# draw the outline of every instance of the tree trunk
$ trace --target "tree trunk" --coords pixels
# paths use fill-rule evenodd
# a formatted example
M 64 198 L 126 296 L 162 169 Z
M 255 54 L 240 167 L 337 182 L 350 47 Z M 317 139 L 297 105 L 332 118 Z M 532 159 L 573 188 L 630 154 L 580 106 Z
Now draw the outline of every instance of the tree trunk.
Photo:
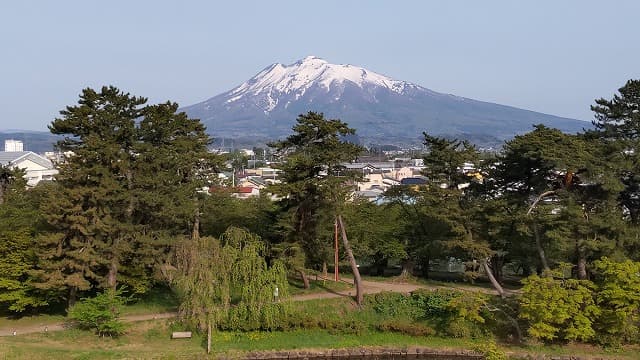
M 131 220 L 132 216 L 133 216 L 134 208 L 135 197 L 133 195 L 133 174 L 131 170 L 132 169 L 128 169 L 126 173 L 128 192 L 129 190 L 129 200 L 127 208 L 125 212 L 127 219 Z
M 487 258 L 482 261 L 482 265 L 491 283 L 494 288 L 498 293 L 501 298 L 505 298 L 505 293 L 503 288 L 502 287 L 498 282 L 494 276 L 492 271 L 488 264 L 489 259 Z
M 304 289 L 309 289 L 310 287 L 309 281 L 304 269 L 297 269 L 302 281 L 303 281 L 303 285 Z
M 498 283 L 502 284 L 503 282 L 503 273 L 502 269 L 504 265 L 503 258 L 499 256 L 493 256 L 491 260 L 491 266 L 490 266 Z
M 522 337 L 522 332 L 518 322 L 516 318 L 512 317 L 509 313 L 501 308 L 497 307 L 492 307 L 488 305 L 485 305 L 485 308 L 490 311 L 493 312 L 497 311 L 502 313 L 512 324 L 516 332 L 517 339 L 518 343 L 522 343 L 523 335 Z
M 191 238 L 194 239 L 199 239 L 200 237 L 199 231 L 200 229 L 200 211 L 198 201 L 199 200 L 195 199 L 196 209 L 195 209 L 193 226 L 192 231 Z
M 539 230 L 537 224 L 534 222 L 532 225 L 532 229 L 534 233 L 535 242 L 536 246 L 536 249 L 540 258 L 540 261 L 543 268 L 544 272 L 549 273 L 550 270 L 543 247 L 542 247 Z
M 323 279 L 327 279 L 328 277 L 328 270 L 326 261 L 323 262 L 322 271 L 322 275 Z
M 111 260 L 111 261 L 108 272 L 107 279 L 107 287 L 112 289 L 115 291 L 116 289 L 117 281 L 118 263 L 115 257 Z
M 410 259 L 404 259 L 402 262 L 402 268 L 401 273 L 399 277 L 402 278 L 407 278 L 413 275 L 414 267 L 414 262 Z
M 546 256 L 542 247 L 539 231 L 536 223 L 533 219 L 532 227 L 536 244 L 536 247 L 544 272 L 549 273 L 550 268 L 547 261 Z M 555 191 L 546 191 L 539 195 L 534 201 L 529 208 L 526 214 L 527 216 L 531 216 L 535 208 L 540 201 L 544 198 L 548 196 L 555 195 Z
M 586 257 L 583 251 L 578 248 L 577 251 L 577 275 L 578 279 L 582 280 L 586 280 L 588 279 L 587 268 L 587 262 Z
M 340 228 L 343 241 L 343 245 L 351 266 L 352 271 L 354 276 L 354 280 L 356 288 L 356 302 L 358 306 L 362 306 L 363 302 L 363 295 L 362 282 L 357 264 L 352 251 L 347 237 L 346 230 L 343 223 L 341 215 L 338 215 L 337 220 Z
M 77 292 L 77 287 L 73 286 L 72 285 L 69 289 L 69 293 L 67 303 L 67 309 L 69 309 L 74 306 L 76 302 Z

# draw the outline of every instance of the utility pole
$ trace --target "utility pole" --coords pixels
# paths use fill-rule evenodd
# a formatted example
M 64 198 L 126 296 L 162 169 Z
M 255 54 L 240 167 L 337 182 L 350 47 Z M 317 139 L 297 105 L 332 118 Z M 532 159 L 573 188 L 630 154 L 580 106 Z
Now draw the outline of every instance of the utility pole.
M 334 281 L 339 281 L 339 273 L 338 264 L 339 260 L 338 245 L 338 224 L 337 217 L 334 222 Z

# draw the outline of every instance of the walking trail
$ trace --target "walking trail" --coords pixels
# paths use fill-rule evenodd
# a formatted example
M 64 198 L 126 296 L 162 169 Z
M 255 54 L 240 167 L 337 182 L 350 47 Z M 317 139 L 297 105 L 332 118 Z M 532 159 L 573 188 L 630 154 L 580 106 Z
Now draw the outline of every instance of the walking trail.
M 8 336 L 55 331 L 66 330 L 69 326 L 62 322 L 42 321 L 44 322 L 33 324 L 7 325 L 6 324 L 0 325 L 0 336 Z M 364 294 L 371 294 L 386 291 L 409 293 L 419 289 L 429 289 L 446 288 L 451 289 L 451 287 L 429 285 L 431 286 L 405 283 L 385 282 L 368 281 L 362 280 Z M 328 290 L 324 292 L 299 295 L 291 297 L 293 301 L 303 301 L 317 299 L 355 296 L 355 288 L 339 291 Z M 122 321 L 126 323 L 162 319 L 174 318 L 178 314 L 174 312 L 166 312 L 164 313 L 155 313 L 135 315 L 128 315 L 121 317 Z M 495 292 L 491 289 L 472 287 L 459 287 L 458 289 L 494 294 Z

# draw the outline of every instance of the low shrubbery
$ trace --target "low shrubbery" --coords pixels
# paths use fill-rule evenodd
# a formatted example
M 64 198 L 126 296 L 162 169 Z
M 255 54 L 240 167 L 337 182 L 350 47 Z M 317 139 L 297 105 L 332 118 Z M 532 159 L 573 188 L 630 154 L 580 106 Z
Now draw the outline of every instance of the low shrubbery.
M 370 297 L 368 303 L 371 307 L 375 311 L 387 322 L 382 324 L 406 324 L 413 324 L 414 327 L 396 326 L 395 331 L 404 328 L 408 329 L 405 333 L 409 334 L 416 331 L 415 326 L 431 329 L 423 332 L 445 336 L 462 337 L 477 337 L 482 336 L 488 332 L 484 325 L 487 318 L 493 317 L 493 314 L 485 310 L 488 299 L 488 296 L 478 293 L 462 291 L 441 289 L 439 290 L 418 290 L 409 295 L 383 292 Z
M 550 274 L 542 277 L 535 275 L 523 280 L 524 285 L 520 299 L 520 317 L 529 323 L 528 333 L 531 337 L 548 342 L 553 341 L 569 341 L 596 342 L 608 346 L 626 343 L 638 343 L 640 339 L 639 329 L 640 323 L 640 263 L 631 261 L 617 262 L 604 258 L 595 262 L 595 276 L 593 281 L 557 278 Z

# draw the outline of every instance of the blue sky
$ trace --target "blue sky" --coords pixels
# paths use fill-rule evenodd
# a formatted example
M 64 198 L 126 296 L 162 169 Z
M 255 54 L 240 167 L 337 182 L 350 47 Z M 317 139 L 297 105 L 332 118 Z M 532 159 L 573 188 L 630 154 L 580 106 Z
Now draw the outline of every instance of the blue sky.
M 44 0 L 40 1 L 6 1 L 0 8 L 0 129 L 44 130 L 65 106 L 75 104 L 82 88 L 111 84 L 155 102 L 171 100 L 187 106 L 233 88 L 273 62 L 289 64 L 308 55 L 315 55 L 334 63 L 349 63 L 438 91 L 568 117 L 591 120 L 590 106 L 597 97 L 610 98 L 629 78 L 640 78 L 640 49 L 638 23 L 640 1 L 539 0 L 535 1 L 420 1 L 327 0 L 319 1 L 129 1 Z

